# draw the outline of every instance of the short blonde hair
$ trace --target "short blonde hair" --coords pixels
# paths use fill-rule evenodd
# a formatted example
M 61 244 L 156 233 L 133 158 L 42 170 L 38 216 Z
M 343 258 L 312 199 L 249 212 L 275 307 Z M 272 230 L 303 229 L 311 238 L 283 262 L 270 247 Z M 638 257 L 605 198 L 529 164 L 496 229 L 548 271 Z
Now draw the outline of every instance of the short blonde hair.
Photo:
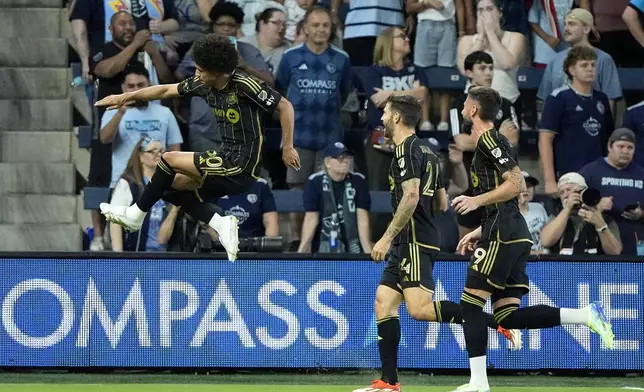
M 377 38 L 374 49 L 373 58 L 373 64 L 385 67 L 393 67 L 393 48 L 394 32 L 397 30 L 403 31 L 400 27 L 393 26 L 385 29 L 381 33 Z

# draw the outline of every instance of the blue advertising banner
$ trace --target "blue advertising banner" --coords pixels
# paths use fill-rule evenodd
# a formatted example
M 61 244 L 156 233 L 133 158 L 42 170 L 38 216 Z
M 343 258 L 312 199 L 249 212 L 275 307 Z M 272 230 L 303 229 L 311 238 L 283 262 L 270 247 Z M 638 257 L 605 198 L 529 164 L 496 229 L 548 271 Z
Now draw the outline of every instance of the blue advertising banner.
M 308 367 L 379 368 L 376 325 L 373 310 L 374 295 L 384 266 L 365 261 L 275 260 L 242 260 L 234 263 L 213 260 L 139 259 L 6 259 L 0 259 L 0 301 L 1 305 L 0 366 L 137 367 Z M 524 298 L 524 305 L 546 304 L 563 307 L 581 307 L 600 299 L 612 321 L 616 339 L 616 350 L 603 349 L 598 338 L 585 327 L 569 326 L 537 331 L 524 331 L 522 351 L 509 351 L 508 342 L 495 332 L 490 332 L 488 359 L 491 366 L 502 369 L 570 368 L 577 369 L 641 369 L 644 363 L 643 338 L 643 299 L 644 264 L 619 262 L 529 262 L 528 271 L 531 281 L 531 293 Z M 413 321 L 401 310 L 402 337 L 399 364 L 401 368 L 466 368 L 468 364 L 461 326 Z M 467 266 L 465 261 L 440 261 L 435 264 L 436 298 L 459 301 Z

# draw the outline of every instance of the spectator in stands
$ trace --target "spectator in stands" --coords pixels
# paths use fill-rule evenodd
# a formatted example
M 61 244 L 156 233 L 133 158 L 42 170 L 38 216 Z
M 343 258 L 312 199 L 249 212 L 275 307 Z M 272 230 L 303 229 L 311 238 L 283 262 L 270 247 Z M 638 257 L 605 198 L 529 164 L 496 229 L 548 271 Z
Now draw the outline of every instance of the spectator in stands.
M 583 177 L 577 173 L 566 173 L 559 179 L 558 186 L 559 195 L 563 208 L 559 214 L 544 226 L 541 232 L 541 245 L 550 249 L 550 253 L 566 255 L 577 254 L 604 255 L 620 255 L 622 248 L 618 225 L 609 217 L 604 217 L 598 207 L 589 207 L 581 202 L 581 192 L 589 187 Z
M 96 52 L 92 53 L 90 60 L 90 73 L 98 79 L 97 100 L 113 94 L 120 94 L 123 80 L 125 76 L 123 72 L 128 65 L 148 63 L 147 58 L 151 59 L 150 71 L 157 72 L 160 80 L 167 83 L 173 80 L 172 75 L 156 45 L 151 38 L 150 30 L 141 30 L 137 32 L 134 19 L 128 12 L 123 11 L 115 13 L 111 18 L 109 29 L 111 41 L 99 46 Z M 99 139 L 100 120 L 104 112 L 104 108 L 98 108 L 94 122 L 95 138 L 91 144 L 90 167 L 88 182 L 89 186 L 100 187 L 109 187 L 112 173 L 111 163 L 112 145 L 101 143 Z M 99 210 L 93 210 L 92 215 L 94 230 L 94 238 L 91 245 L 90 250 L 102 250 L 103 230 L 102 218 Z
M 597 57 L 596 65 L 597 75 L 593 83 L 593 88 L 600 91 L 609 98 L 611 111 L 614 112 L 614 102 L 622 97 L 622 92 L 616 66 L 612 58 L 605 52 L 590 45 L 589 36 L 594 25 L 593 15 L 583 9 L 578 8 L 570 11 L 566 17 L 564 35 L 564 40 L 573 47 L 581 46 L 593 49 Z M 571 49 L 571 47 L 556 54 L 544 72 L 537 95 L 538 99 L 544 101 L 555 90 L 571 82 L 566 79 L 567 72 L 564 68 L 564 63 Z
M 400 0 L 350 0 L 348 13 L 345 20 L 343 47 L 350 56 L 353 66 L 369 66 L 373 54 L 376 47 L 376 39 L 384 34 L 384 29 L 398 27 L 404 34 L 411 33 L 408 26 L 404 31 L 406 25 L 404 3 Z M 331 11 L 334 20 L 339 20 L 337 14 L 341 0 L 332 0 Z M 414 16 L 409 16 L 408 21 L 413 24 L 415 20 Z
M 297 33 L 297 26 L 304 18 L 308 10 L 315 6 L 316 2 L 315 0 L 284 0 L 284 4 L 286 8 L 286 26 L 285 37 L 288 42 L 293 43 L 295 40 Z
M 425 68 L 438 66 L 452 68 L 456 65 L 456 48 L 457 44 L 456 21 L 456 9 L 463 10 L 463 0 L 431 0 L 425 1 L 407 0 L 407 11 L 416 14 L 418 19 L 414 49 L 414 65 Z M 450 101 L 450 94 L 441 92 L 439 99 L 440 103 L 440 121 L 437 128 L 440 132 L 449 130 L 449 125 L 447 121 Z M 464 31 L 464 19 L 460 18 L 459 30 Z
M 641 204 L 644 204 L 644 167 L 633 164 L 633 158 L 636 140 L 635 135 L 631 130 L 624 128 L 614 130 L 608 142 L 608 155 L 584 166 L 579 172 L 585 179 L 588 186 L 599 190 L 604 199 L 608 199 L 608 205 L 603 208 L 618 225 L 623 247 L 622 254 L 627 255 L 638 255 L 638 239 L 641 239 L 641 251 L 644 252 L 644 222 Z
M 276 74 L 284 52 L 289 47 L 284 39 L 286 16 L 283 12 L 276 8 L 268 8 L 259 15 L 256 27 L 256 34 L 243 37 L 238 42 L 244 42 L 252 45 L 260 51 L 267 65 L 269 71 Z
M 140 231 L 132 233 L 125 233 L 121 227 L 114 223 L 110 223 L 110 231 L 113 251 L 167 251 L 167 245 L 174 230 L 175 224 L 179 211 L 179 207 L 171 205 L 160 199 L 150 210 L 145 219 Z M 114 205 L 129 206 L 135 202 L 145 186 L 150 180 L 164 151 L 160 141 L 154 140 L 145 145 L 143 137 L 135 145 L 122 175 L 118 180 L 110 201 Z
M 644 47 L 644 0 L 631 0 L 621 16 L 631 34 L 641 47 Z
M 306 34 L 304 30 L 304 20 L 302 20 L 297 24 L 296 31 L 296 36 L 294 41 L 294 45 L 298 45 L 306 41 Z
M 533 243 L 531 251 L 532 254 L 536 254 L 547 253 L 547 249 L 545 249 L 541 243 L 540 233 L 543 228 L 549 220 L 548 215 L 543 205 L 532 201 L 534 197 L 535 188 L 539 183 L 539 181 L 528 173 L 524 171 L 523 174 L 526 184 L 526 190 L 520 194 L 518 199 L 520 211 L 526 222 L 531 235 Z
M 429 121 L 429 95 L 427 87 L 428 82 L 424 71 L 405 61 L 411 50 L 409 39 L 401 28 L 392 27 L 384 30 L 377 39 L 373 55 L 373 65 L 366 69 L 362 78 L 363 88 L 369 99 L 367 103 L 367 122 L 368 130 L 372 133 L 368 141 L 365 152 L 368 171 L 367 177 L 370 190 L 389 190 L 387 174 L 392 157 L 391 151 L 387 149 L 388 144 L 384 139 L 383 124 L 381 119 L 388 96 L 395 94 L 405 94 L 412 95 L 422 102 L 422 122 L 420 126 L 420 130 L 428 130 L 432 127 Z
M 321 8 L 314 8 L 307 13 L 305 20 L 306 42 L 290 49 L 285 52 L 276 77 L 278 89 L 286 92 L 286 97 L 293 104 L 295 112 L 294 145 L 300 157 L 301 169 L 297 171 L 287 167 L 287 182 L 291 188 L 302 189 L 308 177 L 322 165 L 325 147 L 330 144 L 344 141 L 344 132 L 341 120 L 340 111 L 351 89 L 351 65 L 347 53 L 329 43 L 331 34 L 332 25 L 329 12 Z M 300 232 L 301 214 L 292 214 L 292 224 L 294 229 L 293 238 Z
M 596 74 L 597 53 L 588 46 L 575 46 L 568 54 L 562 68 L 572 81 L 570 85 L 558 88 L 546 100 L 540 125 L 539 142 L 539 150 L 544 176 L 546 194 L 557 194 L 557 177 L 566 172 L 577 172 L 586 164 L 603 156 L 608 138 L 614 128 L 614 124 L 608 97 L 600 91 L 592 89 Z
M 210 11 L 209 16 L 213 23 L 213 32 L 218 35 L 234 39 L 236 47 L 239 53 L 239 61 L 238 68 L 259 79 L 271 85 L 274 85 L 274 79 L 272 74 L 269 70 L 263 57 L 260 51 L 252 45 L 244 42 L 237 41 L 240 25 L 244 18 L 244 13 L 238 5 L 232 2 L 224 1 L 218 1 Z M 178 79 L 183 79 L 194 75 L 196 71 L 196 65 L 193 57 L 191 48 L 186 54 L 176 70 L 175 74 Z
M 240 28 L 238 37 L 245 36 L 249 36 L 255 34 L 257 18 L 263 11 L 269 8 L 276 8 L 285 13 L 287 12 L 283 4 L 284 0 L 235 0 L 233 1 L 243 9 L 243 17 L 241 22 L 239 22 Z M 211 15 L 211 21 L 214 21 Z
M 242 194 L 228 195 L 221 198 L 217 201 L 217 205 L 224 210 L 225 215 L 233 215 L 238 219 L 239 233 L 239 237 L 243 238 L 260 237 L 274 237 L 279 236 L 278 215 L 276 211 L 274 196 L 266 180 L 259 178 L 252 186 L 250 190 Z
M 544 1 L 542 0 L 498 0 L 498 7 L 502 12 L 502 31 L 516 32 L 527 36 L 530 31 L 527 18 L 526 9 L 526 4 L 530 1 Z M 466 28 L 466 35 L 474 35 L 477 31 L 476 27 L 477 19 L 473 12 L 475 9 L 474 4 L 475 0 L 464 0 L 464 9 Z
M 468 94 L 464 92 L 455 99 L 450 110 L 450 118 L 452 133 L 456 147 L 463 152 L 465 168 L 469 170 L 476 147 L 475 141 L 471 134 L 471 123 L 463 122 L 462 111 Z M 494 70 L 493 58 L 485 51 L 476 51 L 469 54 L 464 60 L 463 66 L 468 79 L 467 89 L 477 86 L 482 87 L 489 87 L 493 84 Z M 502 97 L 502 104 L 495 121 L 495 127 L 514 146 L 518 146 L 519 138 L 519 125 L 515 110 L 511 102 Z M 479 227 L 481 220 L 482 209 L 478 209 L 467 214 L 458 214 L 457 218 L 459 226 L 459 236 L 461 237 Z M 465 195 L 471 196 L 473 191 L 472 178 L 468 175 L 468 185 L 465 191 Z
M 546 2 L 543 0 L 534 0 L 529 12 L 528 18 L 533 34 L 533 63 L 536 68 L 545 69 L 549 63 L 553 60 L 557 52 L 564 50 L 568 45 L 563 39 L 565 27 L 565 17 L 570 12 L 572 5 L 571 0 L 558 0 L 550 2 Z
M 640 166 L 644 166 L 644 101 L 639 103 L 628 108 L 623 116 L 622 125 L 625 128 L 632 130 L 635 134 L 637 138 L 637 143 L 636 143 L 634 160 L 635 164 Z
M 502 29 L 501 20 L 502 16 L 498 0 L 477 0 L 476 5 L 477 17 L 476 34 L 462 37 L 458 44 L 458 67 L 462 75 L 467 76 L 464 66 L 465 58 L 471 53 L 477 51 L 484 51 L 490 54 L 494 61 L 494 75 L 491 87 L 498 91 L 502 97 L 513 103 L 519 120 L 521 116 L 521 109 L 519 100 L 520 94 L 517 79 L 518 68 L 522 62 L 527 49 L 527 39 L 523 34 Z
M 328 146 L 324 152 L 324 170 L 310 176 L 305 186 L 303 200 L 306 213 L 302 229 L 301 240 L 298 253 L 318 252 L 323 253 L 370 253 L 372 247 L 369 223 L 369 213 L 371 202 L 369 191 L 361 174 L 351 172 L 352 157 L 346 148 L 342 143 L 338 142 Z
M 106 144 L 112 144 L 112 169 L 110 187 L 114 188 L 126 167 L 133 148 L 141 138 L 160 141 L 163 148 L 172 151 L 179 151 L 183 140 L 176 120 L 172 112 L 166 107 L 153 102 L 136 102 L 131 105 L 124 105 L 117 109 L 107 110 L 101 119 L 100 142 Z M 150 86 L 148 71 L 141 65 L 132 65 L 124 71 L 125 78 L 122 85 L 122 92 L 132 92 Z
M 211 28 L 210 25 L 209 12 L 217 0 L 174 0 L 174 4 L 176 11 L 176 17 L 179 27 L 178 31 L 165 35 L 165 42 L 168 47 L 176 52 L 179 60 L 181 60 L 190 48 L 195 40 L 201 36 L 210 32 Z
M 114 26 L 116 15 L 122 12 L 133 15 L 134 31 L 148 30 L 152 34 L 169 32 L 178 26 L 175 18 L 174 0 L 165 0 L 159 1 L 149 0 L 128 2 L 122 1 L 118 2 L 118 6 L 107 0 L 100 1 L 92 0 L 74 0 L 70 16 L 71 25 L 75 46 L 81 61 L 83 78 L 87 81 L 91 80 L 90 59 L 90 53 L 99 53 L 104 44 L 111 41 L 118 41 L 113 37 L 115 28 L 124 26 Z
M 644 49 L 633 36 L 622 18 L 623 11 L 629 6 L 629 0 L 580 0 L 580 6 L 593 13 L 595 20 L 595 25 L 599 42 L 596 43 L 596 47 L 608 53 L 613 59 L 618 67 L 623 67 L 640 68 L 644 63 Z
M 441 170 L 444 186 L 449 197 L 455 197 L 464 193 L 468 187 L 468 182 L 469 174 L 463 163 L 463 152 L 455 144 L 451 143 L 445 148 L 433 137 L 425 140 L 433 152 L 440 158 Z

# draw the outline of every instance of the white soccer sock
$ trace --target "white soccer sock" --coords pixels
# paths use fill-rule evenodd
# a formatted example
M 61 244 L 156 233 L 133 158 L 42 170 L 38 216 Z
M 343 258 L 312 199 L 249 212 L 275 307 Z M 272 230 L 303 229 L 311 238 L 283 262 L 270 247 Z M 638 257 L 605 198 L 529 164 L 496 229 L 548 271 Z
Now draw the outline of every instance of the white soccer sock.
M 561 308 L 560 311 L 561 324 L 564 325 L 568 324 L 581 325 L 588 325 L 590 317 L 590 311 L 588 307 L 584 307 L 586 308 L 579 309 Z
M 134 204 L 128 207 L 127 214 L 128 215 L 133 218 L 138 219 L 142 219 L 145 217 L 146 213 L 140 209 L 136 203 L 134 203 Z
M 209 222 L 209 226 L 211 227 L 219 234 L 223 224 L 223 217 L 221 216 L 217 213 L 215 213 Z
M 486 369 L 486 356 L 484 355 L 479 357 L 469 358 L 471 374 L 470 384 L 473 384 L 479 387 L 489 387 Z

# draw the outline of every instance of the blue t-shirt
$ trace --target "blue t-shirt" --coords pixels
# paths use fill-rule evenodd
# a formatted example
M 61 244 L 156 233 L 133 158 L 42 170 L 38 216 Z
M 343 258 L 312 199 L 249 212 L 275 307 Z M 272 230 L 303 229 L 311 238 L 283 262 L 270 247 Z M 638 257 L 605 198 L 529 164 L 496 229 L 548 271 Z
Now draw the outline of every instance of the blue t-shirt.
M 573 88 L 563 87 L 554 91 L 545 101 L 540 127 L 542 132 L 554 132 L 554 159 L 555 173 L 557 177 L 569 172 L 577 172 L 586 164 L 604 156 L 608 138 L 615 128 L 608 99 L 602 92 L 594 90 L 591 96 L 580 95 Z
M 636 165 L 644 166 L 644 101 L 628 108 L 624 115 L 623 120 L 622 127 L 632 130 L 636 136 L 636 142 L 635 155 L 633 161 Z
M 311 175 L 305 184 L 303 195 L 303 205 L 306 212 L 318 212 L 320 215 L 320 220 L 316 233 L 312 242 L 312 249 L 318 249 L 319 245 L 321 229 L 326 226 L 330 226 L 331 222 L 326 222 L 323 215 L 324 209 L 324 201 L 323 182 L 324 172 L 320 171 Z M 362 174 L 351 172 L 346 176 L 355 192 L 354 199 L 355 207 L 369 211 L 371 207 L 371 202 L 370 193 L 365 178 Z M 342 182 L 331 181 L 335 199 L 337 203 L 338 218 L 341 225 L 344 224 L 344 215 L 343 206 L 344 194 L 346 191 L 346 185 Z
M 306 44 L 300 44 L 284 52 L 276 77 L 276 87 L 282 91 L 286 91 L 286 97 L 293 104 L 295 111 L 294 138 L 294 145 L 298 147 L 316 151 L 324 149 L 329 144 L 343 141 L 344 135 L 341 119 L 340 111 L 351 89 L 351 66 L 348 54 L 340 49 L 332 45 L 321 54 L 316 54 L 310 51 Z
M 396 71 L 388 67 L 376 65 L 372 65 L 364 70 L 365 74 L 361 79 L 363 84 L 364 92 L 367 96 L 367 123 L 370 130 L 383 126 L 381 119 L 383 112 L 382 108 L 377 108 L 369 98 L 375 93 L 377 88 L 387 91 L 404 91 L 411 90 L 417 80 L 421 86 L 427 86 L 428 84 L 425 72 L 419 67 L 413 65 L 409 65 L 398 71 Z
M 614 61 L 610 55 L 599 49 L 593 48 L 597 54 L 596 67 L 596 78 L 593 85 L 593 88 L 602 92 L 612 100 L 616 100 L 622 97 L 622 91 L 617 68 Z M 571 48 L 566 49 L 557 53 L 549 64 L 544 72 L 537 95 L 540 100 L 546 100 L 549 95 L 555 90 L 568 84 L 566 75 L 564 71 L 564 62 Z
M 604 157 L 599 159 L 583 167 L 579 172 L 585 179 L 589 187 L 600 190 L 602 197 L 613 196 L 613 208 L 608 213 L 616 222 L 619 228 L 623 249 L 621 255 L 637 255 L 636 232 L 640 240 L 644 238 L 644 223 L 627 220 L 621 216 L 626 206 L 640 203 L 644 208 L 644 168 L 631 163 L 628 167 L 619 170 L 609 165 Z
M 629 5 L 641 13 L 644 13 L 644 0 L 631 0 L 629 4 Z
M 276 207 L 274 197 L 270 188 L 266 180 L 259 178 L 246 193 L 224 196 L 218 200 L 217 205 L 224 210 L 226 216 L 233 215 L 238 219 L 239 225 L 239 236 L 243 238 L 256 237 L 261 237 L 265 236 L 265 228 L 263 222 L 263 213 L 276 211 Z
M 135 146 L 142 137 L 149 141 L 159 141 L 166 150 L 169 145 L 184 143 L 174 114 L 166 107 L 150 102 L 146 107 L 135 107 L 127 109 L 119 124 L 118 133 L 112 142 L 112 173 L 110 187 L 114 187 L 125 169 Z M 107 110 L 103 115 L 101 121 L 101 130 L 109 123 L 116 114 L 118 110 Z

